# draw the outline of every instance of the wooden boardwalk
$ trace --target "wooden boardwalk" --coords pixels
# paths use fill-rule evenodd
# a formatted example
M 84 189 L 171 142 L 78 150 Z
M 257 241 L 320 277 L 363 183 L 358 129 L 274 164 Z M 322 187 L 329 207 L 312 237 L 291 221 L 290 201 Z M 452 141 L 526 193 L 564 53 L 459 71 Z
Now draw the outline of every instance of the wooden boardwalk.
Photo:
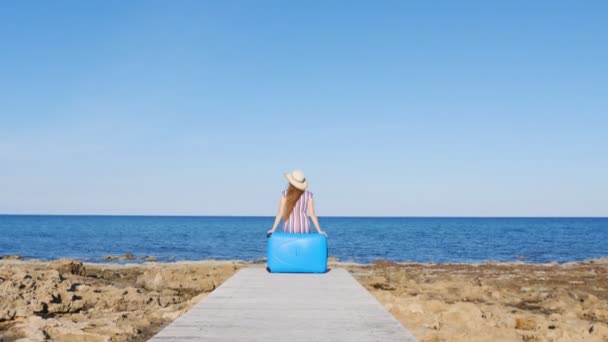
M 241 270 L 199 303 L 160 332 L 150 340 L 155 342 L 178 341 L 285 341 L 289 342 L 306 341 L 417 341 L 394 317 L 389 314 L 381 304 L 344 269 L 334 269 L 325 274 L 270 274 L 261 268 L 246 268 Z

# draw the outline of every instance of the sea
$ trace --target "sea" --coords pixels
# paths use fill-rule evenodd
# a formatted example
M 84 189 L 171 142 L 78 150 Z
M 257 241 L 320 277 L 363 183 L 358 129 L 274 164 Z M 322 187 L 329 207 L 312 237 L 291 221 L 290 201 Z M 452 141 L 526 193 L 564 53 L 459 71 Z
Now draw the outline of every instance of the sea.
M 568 262 L 608 256 L 608 218 L 500 218 L 364 217 L 320 217 L 321 227 L 328 232 L 329 256 L 346 262 L 369 263 L 382 259 L 399 262 L 472 263 L 491 261 L 521 261 L 533 263 Z M 0 215 L 0 255 L 18 255 L 27 259 L 39 259 L 74 258 L 91 262 L 105 262 L 104 256 L 130 253 L 138 257 L 153 256 L 160 261 L 199 260 L 207 259 L 256 261 L 266 256 L 266 231 L 271 228 L 274 217 L 148 216 L 94 216 Z

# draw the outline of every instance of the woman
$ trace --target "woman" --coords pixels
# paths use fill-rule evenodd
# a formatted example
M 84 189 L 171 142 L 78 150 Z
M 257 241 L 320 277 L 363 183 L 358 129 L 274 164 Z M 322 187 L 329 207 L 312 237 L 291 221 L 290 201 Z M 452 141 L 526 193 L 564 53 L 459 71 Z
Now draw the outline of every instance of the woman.
M 268 231 L 268 235 L 272 234 L 277 228 L 281 219 L 283 220 L 283 232 L 290 233 L 311 233 L 309 215 L 318 233 L 327 236 L 327 233 L 321 230 L 315 211 L 313 197 L 312 193 L 306 190 L 308 186 L 308 182 L 304 175 L 301 171 L 292 171 L 294 172 L 283 174 L 289 183 L 287 190 L 283 191 L 281 195 L 279 208 L 272 229 Z

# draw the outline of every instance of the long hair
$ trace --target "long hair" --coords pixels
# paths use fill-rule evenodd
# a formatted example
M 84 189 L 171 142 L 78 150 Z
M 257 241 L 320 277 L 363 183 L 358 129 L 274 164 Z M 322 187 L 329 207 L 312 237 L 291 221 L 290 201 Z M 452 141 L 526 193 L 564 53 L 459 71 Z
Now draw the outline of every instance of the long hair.
M 304 192 L 304 190 L 301 190 L 297 188 L 290 184 L 287 191 L 286 198 L 285 206 L 283 216 L 283 220 L 286 221 L 288 220 L 292 212 L 294 207 L 301 196 Z

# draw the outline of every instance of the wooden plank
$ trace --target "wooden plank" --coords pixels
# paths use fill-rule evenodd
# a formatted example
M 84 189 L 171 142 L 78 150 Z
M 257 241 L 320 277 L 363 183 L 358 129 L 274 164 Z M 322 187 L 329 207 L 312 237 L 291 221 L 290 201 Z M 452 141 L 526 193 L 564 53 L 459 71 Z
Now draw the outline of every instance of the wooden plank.
M 324 274 L 270 274 L 261 268 L 246 268 L 241 270 L 199 303 L 160 332 L 150 340 L 154 342 L 181 341 L 268 341 L 273 340 L 293 342 L 306 341 L 400 341 L 409 342 L 417 340 L 398 321 L 387 312 L 381 304 L 344 269 L 334 269 Z

